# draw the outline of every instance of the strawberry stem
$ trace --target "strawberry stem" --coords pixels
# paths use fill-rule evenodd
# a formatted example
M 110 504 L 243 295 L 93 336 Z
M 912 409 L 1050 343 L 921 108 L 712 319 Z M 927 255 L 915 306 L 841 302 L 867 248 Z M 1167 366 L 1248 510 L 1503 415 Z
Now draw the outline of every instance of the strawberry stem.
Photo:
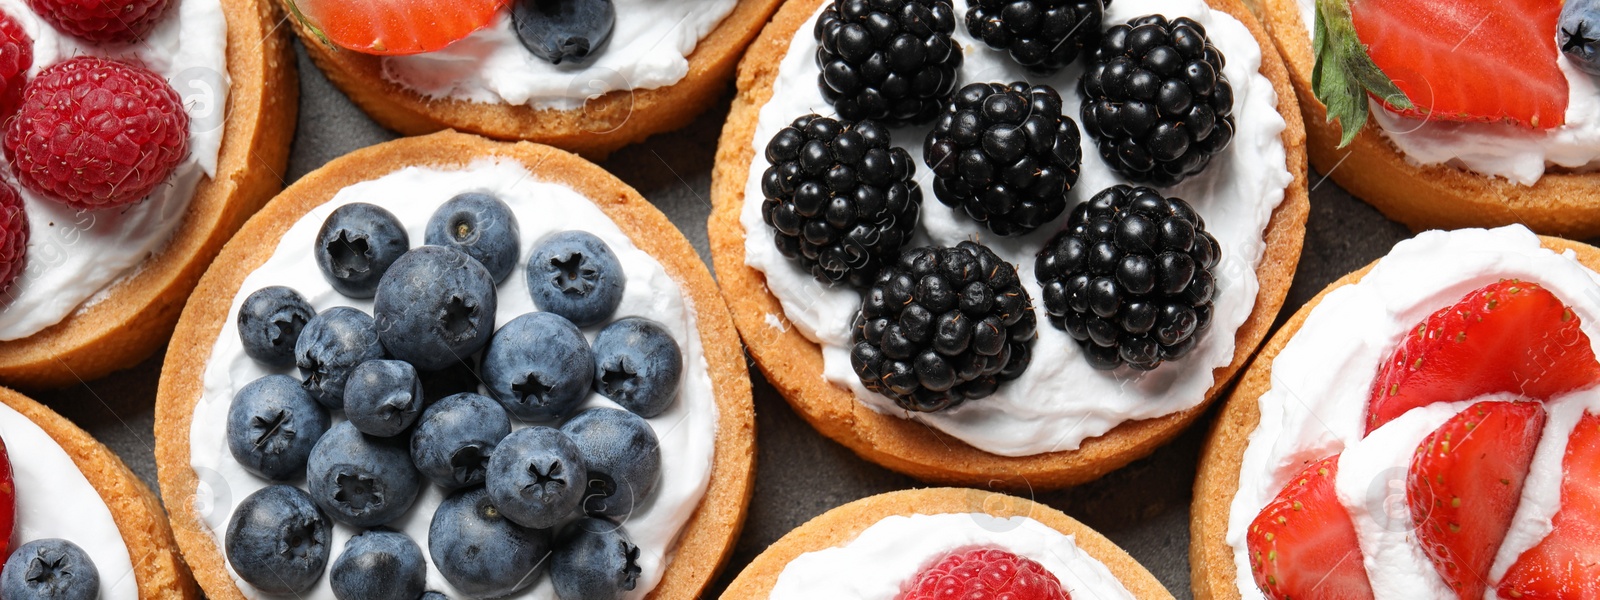
M 1313 94 L 1327 107 L 1327 122 L 1338 120 L 1342 131 L 1340 149 L 1349 144 L 1359 134 L 1370 114 L 1369 95 L 1379 97 L 1388 105 L 1400 110 L 1412 109 L 1412 102 L 1373 61 L 1356 33 L 1348 0 L 1316 0 L 1313 36 L 1313 50 L 1315 61 L 1312 77 Z

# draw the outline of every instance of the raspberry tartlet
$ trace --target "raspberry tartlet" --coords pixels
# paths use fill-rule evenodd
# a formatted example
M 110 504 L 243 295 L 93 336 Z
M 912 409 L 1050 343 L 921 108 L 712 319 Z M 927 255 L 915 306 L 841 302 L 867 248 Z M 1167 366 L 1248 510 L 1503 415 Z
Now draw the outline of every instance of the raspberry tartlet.
M 288 594 L 317 599 L 389 590 L 408 598 L 429 590 L 452 597 L 599 598 L 646 593 L 655 598 L 696 598 L 730 551 L 751 491 L 755 442 L 750 386 L 733 326 L 708 273 L 688 244 L 642 196 L 591 163 L 546 145 L 498 143 L 453 131 L 397 141 L 347 154 L 289 187 L 245 226 L 206 275 L 180 322 L 158 390 L 156 435 L 159 472 L 180 546 L 210 598 L 249 598 Z M 282 542 L 298 550 L 288 555 L 270 550 Z
M 553 145 L 596 159 L 649 136 L 682 127 L 723 94 L 738 58 L 779 4 L 779 0 L 691 0 L 672 2 L 645 0 L 474 0 L 467 2 L 420 0 L 376 4 L 357 0 L 279 0 L 301 17 L 294 22 L 311 56 L 334 83 L 379 123 L 409 136 L 450 129 L 506 140 L 524 140 Z
M 1022 498 L 973 489 L 933 488 L 893 492 L 858 500 L 826 512 L 785 535 L 755 558 L 724 591 L 722 598 L 780 600 L 823 597 L 856 600 L 916 600 L 938 598 L 1010 598 L 1034 600 L 1101 599 L 1169 599 L 1173 596 L 1140 564 L 1104 536 L 1055 509 Z
M 1600 297 L 1600 250 L 1583 244 L 1536 236 L 1522 226 L 1423 233 L 1397 245 L 1387 257 L 1334 283 L 1292 317 L 1263 348 L 1226 404 L 1201 457 L 1193 509 L 1191 559 L 1196 598 L 1586 598 L 1596 593 L 1594 563 L 1583 555 L 1596 519 L 1589 496 L 1595 474 L 1595 432 L 1600 430 L 1600 361 L 1596 361 L 1594 298 Z
M 57 584 L 65 588 L 58 597 L 96 597 L 108 600 L 133 600 L 141 598 L 191 598 L 199 595 L 193 578 L 183 562 L 158 499 L 111 451 L 55 412 L 9 389 L 0 388 L 0 542 L 6 558 L 0 573 L 0 592 L 10 597 L 51 597 L 32 595 Z
M 297 82 L 288 37 L 272 28 L 279 12 L 268 0 L 122 0 L 94 4 L 51 0 L 0 2 L 0 111 L 4 118 L 4 182 L 0 184 L 1 248 L 0 381 L 29 388 L 54 387 L 96 378 L 141 361 L 167 340 L 185 298 L 226 239 L 280 187 L 295 119 Z
M 967 485 L 1048 488 L 1089 481 L 1149 453 L 1194 420 L 1260 343 L 1283 301 L 1299 257 L 1308 205 L 1302 135 L 1286 74 L 1244 6 L 1232 1 L 1021 2 L 1003 10 L 994 2 L 931 0 L 815 0 L 785 4 L 741 65 L 740 91 L 718 147 L 709 230 L 720 285 L 756 363 L 790 403 L 818 430 L 875 463 L 930 481 Z

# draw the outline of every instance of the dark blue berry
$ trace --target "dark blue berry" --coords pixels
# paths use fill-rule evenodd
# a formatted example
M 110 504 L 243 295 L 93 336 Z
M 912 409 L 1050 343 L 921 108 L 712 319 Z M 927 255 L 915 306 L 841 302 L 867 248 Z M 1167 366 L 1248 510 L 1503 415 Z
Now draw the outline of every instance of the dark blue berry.
M 296 342 L 303 328 L 317 313 L 304 298 L 293 289 L 282 286 L 270 286 L 253 292 L 242 304 L 237 317 L 237 325 L 244 350 L 252 359 L 272 367 L 283 368 L 293 366 L 295 361 L 294 353 Z
M 430 218 L 425 233 L 425 242 L 430 245 L 447 246 L 462 251 L 480 262 L 489 272 L 496 283 L 503 282 L 516 266 L 521 251 L 519 225 L 508 205 L 494 196 L 481 193 L 464 193 L 454 197 L 439 207 Z
M 583 506 L 586 513 L 606 516 L 623 523 L 634 509 L 643 505 L 656 488 L 659 479 L 661 460 L 659 440 L 647 421 L 631 412 L 602 407 L 597 407 L 580 412 L 560 427 L 577 447 L 588 468 L 588 483 Z
M 345 384 L 351 372 L 358 364 L 383 357 L 383 348 L 371 317 L 357 309 L 349 307 L 334 307 L 314 317 L 302 331 L 295 348 L 296 362 L 304 380 L 303 384 L 312 397 L 332 409 L 342 409 Z
M 410 248 L 408 235 L 402 223 L 390 212 L 376 205 L 364 203 L 350 203 L 335 209 L 324 222 L 318 234 L 314 256 L 321 271 L 336 291 L 353 298 L 368 298 L 372 297 L 385 270 Z
M 484 483 L 489 460 L 499 442 L 511 433 L 511 424 L 505 409 L 493 399 L 473 393 L 463 393 L 444 398 L 424 411 L 411 437 L 411 456 L 419 471 L 432 482 L 448 490 Z
M 545 236 L 533 247 L 527 267 L 528 285 L 535 304 L 541 310 L 561 315 L 580 327 L 586 327 L 604 322 L 614 314 L 621 301 L 627 279 L 617 257 L 607 244 L 592 234 L 581 231 L 562 231 Z
M 42 539 L 23 544 L 6 560 L 0 576 L 0 596 L 8 600 L 95 600 L 99 596 L 100 578 L 96 565 L 83 549 L 69 541 L 58 539 Z
M 627 317 L 606 326 L 597 336 L 594 344 L 595 364 L 594 387 L 597 392 L 645 418 L 652 418 L 667 410 L 675 401 L 683 366 L 682 354 L 678 344 L 664 327 L 654 321 L 637 317 Z
M 225 545 L 227 559 L 234 572 L 252 586 L 265 593 L 280 595 L 301 594 L 310 590 L 322 576 L 330 556 L 331 524 L 309 496 L 298 488 L 280 484 L 264 488 L 250 495 L 236 507 L 226 530 Z
M 417 544 L 404 533 L 388 530 L 370 530 L 351 537 L 346 543 L 341 554 L 334 562 L 330 571 L 330 583 L 335 596 L 341 600 L 416 600 L 423 594 L 426 583 L 426 560 Z
M 373 527 L 391 522 L 403 515 L 411 506 L 420 490 L 421 479 L 402 440 L 364 435 L 347 421 L 334 426 L 315 446 L 308 461 L 307 476 L 310 496 L 332 519 L 357 527 Z
M 558 597 L 564 600 L 616 600 L 635 589 L 641 570 L 638 564 L 639 548 L 632 543 L 621 525 L 603 519 L 587 518 L 574 524 L 569 530 L 561 547 L 554 553 L 551 568 L 551 577 Z
M 266 375 L 246 385 L 235 395 L 230 406 L 226 425 L 228 445 L 232 456 L 251 473 L 276 481 L 289 481 L 304 474 L 307 460 L 313 447 L 330 426 L 330 416 L 326 408 L 315 401 L 296 380 L 287 375 Z
M 423 389 L 417 372 L 412 365 L 403 361 L 379 359 L 365 362 L 354 369 L 346 383 L 344 415 L 358 430 L 369 435 L 388 437 L 399 435 L 411 426 L 423 409 Z
M 561 316 L 547 312 L 536 312 L 520 316 L 507 323 L 496 332 L 484 355 L 482 374 L 491 393 L 514 417 L 525 420 L 547 421 L 564 417 L 586 398 L 594 375 L 595 361 L 588 343 L 576 326 Z
M 434 565 L 457 590 L 472 597 L 493 598 L 505 596 L 522 589 L 537 581 L 545 568 L 551 543 L 549 530 L 525 528 L 505 518 L 490 500 L 483 486 L 460 491 L 446 498 L 433 515 L 428 534 L 429 551 Z
M 1590 74 L 1600 75 L 1600 4 L 1593 0 L 1568 0 L 1563 6 L 1559 17 L 1557 41 L 1562 51 L 1574 66 Z
M 506 517 L 523 526 L 541 529 L 552 528 L 580 516 L 586 487 L 587 467 L 577 447 L 567 435 L 558 430 L 546 427 L 530 427 L 515 432 L 501 440 L 489 462 L 486 482 L 490 498 Z
M 553 64 L 580 63 L 599 52 L 610 38 L 615 21 L 615 10 L 612 0 L 516 0 L 512 9 L 513 24 L 519 40 L 533 54 Z
M 439 246 L 423 246 L 407 253 L 394 263 L 379 284 L 374 305 L 374 314 L 379 335 L 385 349 L 396 358 L 406 361 L 423 370 L 443 369 L 482 349 L 493 333 L 497 303 L 494 281 L 482 264 L 458 250 Z

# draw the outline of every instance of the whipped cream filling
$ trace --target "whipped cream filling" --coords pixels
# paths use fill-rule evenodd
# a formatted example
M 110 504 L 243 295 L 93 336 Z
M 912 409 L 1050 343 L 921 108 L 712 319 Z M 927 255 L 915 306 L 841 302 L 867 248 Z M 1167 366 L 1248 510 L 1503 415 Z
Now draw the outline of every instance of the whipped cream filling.
M 587 63 L 554 65 L 534 55 L 522 45 L 514 29 L 508 7 L 490 25 L 438 51 L 408 56 L 384 57 L 382 67 L 383 77 L 431 99 L 452 99 L 493 104 L 526 105 L 542 109 L 570 110 L 582 107 L 587 100 L 613 91 L 654 89 L 676 84 L 689 74 L 689 57 L 697 46 L 735 7 L 738 0 L 613 0 L 617 18 L 609 42 Z
M 851 326 L 862 296 L 849 287 L 824 285 L 776 251 L 771 228 L 762 221 L 760 176 L 768 166 L 763 150 L 775 134 L 796 118 L 809 113 L 836 115 L 818 88 L 813 31 L 816 15 L 799 28 L 777 72 L 771 100 L 762 107 L 752 143 L 756 153 L 748 175 L 740 220 L 745 232 L 746 263 L 765 274 L 767 287 L 783 306 L 783 315 L 768 316 L 768 322 L 789 323 L 822 347 L 827 381 L 852 390 L 856 398 L 875 411 L 919 421 L 985 451 L 1004 456 L 1023 456 L 1073 449 L 1125 422 L 1165 416 L 1199 405 L 1214 382 L 1213 369 L 1228 365 L 1233 357 L 1236 329 L 1251 315 L 1259 288 L 1255 269 L 1265 250 L 1263 231 L 1292 181 L 1280 135 L 1286 126 L 1271 82 L 1259 73 L 1260 46 L 1241 22 L 1196 0 L 1119 0 L 1106 8 L 1106 22 L 1117 23 L 1152 13 L 1192 18 L 1203 25 L 1213 43 L 1227 58 L 1223 71 L 1233 87 L 1236 137 L 1203 173 L 1163 192 L 1191 203 L 1221 247 L 1213 322 L 1190 355 L 1148 373 L 1098 371 L 1088 365 L 1077 342 L 1048 323 L 1034 271 L 1035 255 L 1064 224 L 1074 205 L 1115 184 L 1126 183 L 1105 165 L 1093 140 L 1083 135 L 1081 176 L 1068 195 L 1068 209 L 1055 221 L 1026 236 L 1002 238 L 936 199 L 921 148 L 930 126 L 893 129 L 893 142 L 913 155 L 923 198 L 920 223 L 908 248 L 932 244 L 952 245 L 967 239 L 979 240 L 1017 268 L 1040 322 L 1031 365 L 1019 379 L 1001 385 L 995 394 L 940 413 L 908 414 L 884 396 L 865 390 L 850 366 Z M 1076 121 L 1081 111 L 1077 83 L 1082 71 L 1081 61 L 1050 77 L 1034 77 L 1004 54 L 971 37 L 960 18 L 955 36 L 965 53 L 961 83 L 1026 81 L 1050 85 L 1062 94 L 1064 114 Z M 956 14 L 965 15 L 966 0 L 955 1 Z
M 4 440 L 13 472 L 16 505 L 15 528 L 8 547 L 5 540 L 0 540 L 0 550 L 14 550 L 27 542 L 52 538 L 64 539 L 81 547 L 94 563 L 100 577 L 100 599 L 105 600 L 136 600 L 139 596 L 136 576 L 129 553 L 113 516 L 99 493 L 86 478 L 71 457 L 38 425 L 8 405 L 0 404 L 0 439 Z
M 1579 69 L 1561 53 L 1557 63 L 1568 83 L 1569 95 L 1564 126 L 1539 130 L 1508 123 L 1452 122 L 1403 117 L 1372 101 L 1372 114 L 1385 138 L 1395 145 L 1411 163 L 1424 166 L 1444 164 L 1528 186 L 1536 184 L 1551 166 L 1588 172 L 1600 164 L 1600 87 L 1595 78 Z M 1315 0 L 1297 0 L 1301 19 L 1308 36 L 1313 36 Z
M 1027 517 L 998 518 L 984 513 L 890 516 L 863 530 L 856 538 L 841 546 L 801 554 L 784 567 L 768 598 L 772 600 L 808 600 L 816 598 L 847 600 L 894 600 L 922 569 L 927 568 L 950 552 L 984 546 L 998 547 L 1037 562 L 1058 579 L 1070 597 L 1082 600 L 1133 600 L 1133 596 L 1105 565 L 1076 546 L 1075 538 Z
M 571 229 L 589 231 L 606 242 L 616 252 L 628 281 L 616 318 L 640 315 L 665 325 L 682 347 L 685 368 L 674 407 L 649 421 L 661 444 L 661 479 L 655 494 L 623 526 L 640 551 L 638 585 L 628 598 L 642 598 L 656 586 L 671 560 L 680 531 L 695 512 L 709 483 L 715 446 L 717 409 L 694 307 L 681 286 L 658 261 L 637 247 L 590 199 L 561 184 L 543 181 L 520 163 L 482 159 L 458 170 L 410 167 L 347 187 L 297 221 L 279 242 L 272 256 L 244 280 L 212 349 L 191 427 L 190 463 L 201 482 L 195 506 L 223 553 L 227 523 L 239 501 L 272 483 L 251 474 L 235 461 L 226 445 L 226 416 L 233 397 L 244 385 L 274 372 L 244 355 L 236 324 L 237 311 L 248 294 L 272 284 L 296 288 L 319 312 L 335 306 L 353 306 L 371 314 L 372 299 L 349 299 L 335 292 L 319 272 L 312 253 L 316 232 L 333 209 L 352 202 L 376 203 L 393 212 L 406 227 L 413 248 L 422 244 L 426 221 L 443 202 L 462 192 L 486 192 L 507 201 L 520 225 L 522 252 L 517 268 L 498 288 L 497 326 L 536 309 L 527 290 L 525 260 L 534 244 L 547 233 Z M 407 533 L 427 554 L 429 523 L 446 492 L 425 482 L 411 510 L 388 527 Z M 359 528 L 335 523 L 329 566 Z M 510 598 L 555 599 L 548 576 Z M 434 567 L 430 558 L 427 588 L 462 598 Z M 327 573 L 303 600 L 333 600 Z M 241 592 L 252 599 L 263 596 L 229 568 Z M 597 394 L 591 394 L 582 407 L 619 406 Z M 591 343 L 600 326 L 584 330 Z M 530 425 L 513 421 L 514 429 Z
M 46 67 L 77 56 L 99 56 L 142 65 L 166 79 L 182 99 L 190 120 L 189 153 L 166 183 L 139 203 L 112 209 L 81 211 L 38 195 L 16 184 L 8 162 L 0 161 L 0 175 L 22 195 L 31 231 L 25 269 L 0 297 L 0 342 L 25 338 L 58 323 L 78 309 L 103 300 L 109 288 L 163 248 L 181 222 L 202 177 L 215 177 L 222 141 L 230 80 L 227 68 L 227 25 L 219 0 L 176 0 L 145 41 L 131 45 L 94 45 L 59 32 L 45 22 L 21 0 L 0 0 L 0 10 L 14 18 L 33 39 L 34 62 L 29 78 Z
M 1231 506 L 1227 539 L 1234 552 L 1238 588 L 1245 600 L 1265 598 L 1254 582 L 1245 544 L 1248 525 L 1293 476 L 1310 463 L 1342 451 L 1336 485 L 1339 498 L 1351 514 L 1377 599 L 1407 600 L 1452 597 L 1417 543 L 1406 502 L 1405 481 L 1416 446 L 1442 423 L 1476 401 L 1509 398 L 1496 396 L 1414 409 L 1363 438 L 1367 396 L 1384 358 L 1420 321 L 1472 291 L 1502 279 L 1515 278 L 1541 284 L 1573 309 L 1592 345 L 1600 340 L 1600 314 L 1591 308 L 1600 297 L 1600 276 L 1567 254 L 1540 247 L 1539 238 L 1520 225 L 1491 230 L 1429 231 L 1400 243 L 1360 281 L 1328 292 L 1272 363 L 1271 387 L 1259 400 L 1261 417 L 1244 453 L 1238 491 Z M 1497 581 L 1520 554 L 1547 536 L 1557 507 L 1566 439 L 1584 411 L 1600 413 L 1600 388 L 1570 393 L 1547 402 L 1548 420 L 1511 529 L 1490 571 L 1491 581 Z

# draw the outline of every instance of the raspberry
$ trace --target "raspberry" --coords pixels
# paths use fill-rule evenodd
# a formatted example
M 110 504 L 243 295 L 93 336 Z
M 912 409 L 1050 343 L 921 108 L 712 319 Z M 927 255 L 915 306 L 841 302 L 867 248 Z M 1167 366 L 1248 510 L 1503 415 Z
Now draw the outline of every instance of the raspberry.
M 1004 598 L 1010 600 L 1071 600 L 1056 576 L 1046 570 L 1037 562 L 1003 550 L 988 548 L 951 552 L 933 566 L 918 573 L 899 600 L 940 600 L 944 599 L 983 600 Z
M 14 114 L 20 101 L 27 74 L 33 63 L 32 39 L 15 19 L 8 14 L 0 11 L 0 122 Z
M 97 43 L 130 43 L 143 40 L 162 18 L 171 2 L 167 0 L 27 0 L 27 4 L 39 15 L 58 30 L 81 39 Z
M 79 57 L 44 68 L 25 88 L 18 116 L 7 125 L 3 147 L 18 181 L 27 189 L 77 209 L 88 210 L 120 206 L 140 201 L 168 178 L 187 154 L 189 118 L 176 91 L 157 75 L 141 67 L 94 57 Z
M 0 292 L 6 291 L 24 269 L 30 230 L 29 222 L 21 196 L 13 187 L 0 181 Z

